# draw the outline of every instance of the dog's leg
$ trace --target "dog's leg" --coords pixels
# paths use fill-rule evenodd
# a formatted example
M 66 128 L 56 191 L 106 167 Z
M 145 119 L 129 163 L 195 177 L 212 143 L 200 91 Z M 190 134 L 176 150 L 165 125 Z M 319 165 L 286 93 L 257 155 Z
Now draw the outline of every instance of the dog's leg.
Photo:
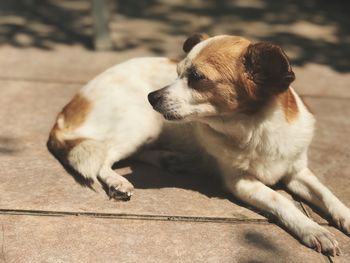
M 328 215 L 330 215 L 339 228 L 347 234 L 350 235 L 350 209 L 345 206 L 326 186 L 324 186 L 310 170 L 307 168 L 296 174 L 289 177 L 285 182 L 286 185 L 289 190 L 314 205 L 320 209 Z
M 297 236 L 298 236 L 303 243 L 308 246 L 314 248 L 319 252 L 328 253 L 334 256 L 335 255 L 340 253 L 337 242 L 329 231 L 322 227 L 302 213 L 292 202 L 282 195 L 268 187 L 252 176 L 244 176 L 228 183 L 228 187 L 232 190 L 233 194 L 243 201 L 262 210 L 266 211 L 274 215 L 279 219 L 281 223 Z
M 82 175 L 84 177 L 95 181 L 97 177 L 108 187 L 108 193 L 110 197 L 117 199 L 128 199 L 132 195 L 134 187 L 127 179 L 113 171 L 111 167 L 116 162 L 127 157 L 138 148 L 131 143 L 120 144 L 109 143 L 105 141 L 89 140 L 85 140 L 72 149 L 68 156 L 69 165 Z M 114 145 L 118 145 L 117 150 L 114 149 Z
M 99 177 L 103 183 L 105 183 L 108 189 L 108 194 L 111 198 L 118 199 L 129 199 L 133 193 L 134 188 L 132 184 L 124 177 L 115 172 L 111 167 L 115 161 L 115 156 L 111 155 L 105 162 L 102 166 L 99 173 Z

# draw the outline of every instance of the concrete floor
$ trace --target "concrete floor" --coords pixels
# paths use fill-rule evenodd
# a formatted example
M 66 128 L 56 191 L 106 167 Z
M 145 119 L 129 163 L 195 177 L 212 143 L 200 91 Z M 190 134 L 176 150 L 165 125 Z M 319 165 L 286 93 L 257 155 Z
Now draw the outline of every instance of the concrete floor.
M 91 31 L 91 22 L 88 17 L 88 5 L 82 1 L 60 1 L 49 1 L 46 17 L 28 12 L 9 1 L 4 1 L 0 6 L 0 156 L 0 262 L 221 262 L 350 262 L 350 238 L 329 225 L 325 218 L 300 201 L 294 202 L 302 211 L 335 234 L 343 252 L 341 256 L 334 258 L 327 257 L 303 246 L 295 238 L 262 214 L 245 206 L 223 191 L 222 187 L 211 178 L 195 175 L 170 174 L 141 163 L 130 163 L 119 169 L 136 187 L 135 195 L 127 203 L 110 200 L 98 185 L 94 190 L 79 185 L 48 152 L 45 145 L 49 131 L 58 112 L 84 83 L 108 67 L 131 57 L 154 55 L 182 56 L 181 46 L 186 35 L 193 31 L 206 31 L 211 34 L 226 33 L 243 35 L 256 40 L 271 40 L 282 45 L 291 57 L 297 78 L 293 86 L 303 97 L 317 118 L 317 129 L 309 154 L 311 168 L 346 205 L 350 207 L 350 142 L 348 135 L 350 128 L 350 63 L 347 59 L 349 54 L 348 20 L 346 10 L 337 0 L 331 8 L 324 5 L 308 6 L 301 1 L 276 7 L 269 1 L 235 1 L 227 6 L 222 0 L 214 10 L 208 1 L 191 1 L 186 6 L 181 0 L 175 0 L 165 4 L 150 4 L 157 1 L 129 1 L 136 6 L 119 5 L 120 12 L 112 17 L 111 27 L 116 50 L 110 52 L 95 52 L 89 48 L 89 35 Z M 55 15 L 59 17 L 60 11 L 67 17 L 63 24 L 55 24 Z M 283 7 L 286 12 L 280 14 L 276 11 Z M 290 198 L 284 191 L 278 190 Z

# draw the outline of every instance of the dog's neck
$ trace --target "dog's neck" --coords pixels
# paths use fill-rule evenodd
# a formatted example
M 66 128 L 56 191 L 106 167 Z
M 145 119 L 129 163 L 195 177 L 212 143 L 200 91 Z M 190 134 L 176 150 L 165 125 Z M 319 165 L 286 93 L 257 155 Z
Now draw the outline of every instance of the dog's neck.
M 211 129 L 219 136 L 224 136 L 232 140 L 235 140 L 237 144 L 240 148 L 243 148 L 249 144 L 252 138 L 253 134 L 257 132 L 261 132 L 267 129 L 266 125 L 266 120 L 279 122 L 284 120 L 282 116 L 281 109 L 279 105 L 275 99 L 273 99 L 260 111 L 254 114 L 248 113 L 237 113 L 214 116 L 201 119 L 200 122 L 205 124 Z

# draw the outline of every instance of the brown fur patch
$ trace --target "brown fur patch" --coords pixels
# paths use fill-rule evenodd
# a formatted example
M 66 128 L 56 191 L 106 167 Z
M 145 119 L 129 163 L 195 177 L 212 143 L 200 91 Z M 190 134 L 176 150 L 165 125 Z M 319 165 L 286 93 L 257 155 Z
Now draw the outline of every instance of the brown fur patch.
M 293 122 L 297 117 L 298 115 L 298 108 L 295 97 L 289 87 L 285 92 L 282 93 L 277 96 L 279 102 L 283 108 L 286 120 L 289 123 Z
M 238 61 L 239 62 L 242 52 L 246 49 L 250 42 L 243 38 L 232 36 L 227 36 L 212 41 L 205 46 L 194 59 L 191 63 L 194 65 L 210 79 L 213 80 L 219 80 L 223 78 L 231 80 L 237 76 L 240 70 L 237 66 Z
M 283 94 L 288 89 L 289 85 L 295 77 L 289 62 L 288 58 L 281 48 L 273 44 L 261 42 L 256 44 L 252 44 L 247 40 L 243 38 L 235 36 L 224 36 L 211 41 L 199 51 L 198 55 L 192 60 L 192 64 L 187 70 L 188 82 L 189 86 L 196 90 L 195 96 L 198 102 L 209 102 L 220 112 L 224 112 L 241 111 L 252 114 L 257 112 L 273 98 L 279 94 Z M 287 92 L 279 97 L 286 108 L 286 118 L 291 122 L 296 115 L 297 111 L 295 99 L 292 93 Z
M 63 109 L 59 115 L 57 116 L 57 120 L 50 133 L 49 138 L 47 145 L 50 151 L 58 158 L 63 161 L 71 149 L 86 139 L 83 138 L 78 138 L 66 140 L 64 138 L 64 134 L 72 131 L 80 126 L 85 120 L 87 115 L 91 108 L 91 104 L 86 98 L 81 95 L 77 94 Z
M 78 94 L 74 96 L 74 97 L 63 109 L 61 113 L 60 113 L 58 117 L 63 116 L 64 122 L 64 129 L 70 131 L 80 126 L 85 120 L 87 115 L 90 110 L 91 106 L 91 104 L 86 98 L 79 94 Z
M 235 110 L 238 106 L 237 95 L 238 97 L 237 82 L 242 72 L 242 68 L 239 63 L 240 57 L 243 51 L 251 43 L 247 40 L 239 37 L 230 36 L 211 41 L 207 46 L 202 49 L 192 62 L 192 64 L 199 72 L 205 76 L 205 80 L 201 81 L 193 86 L 201 86 L 202 88 L 198 91 L 203 98 L 207 100 L 221 111 L 227 112 Z
M 183 45 L 183 49 L 185 53 L 186 53 L 190 52 L 192 48 L 200 42 L 210 37 L 207 34 L 203 33 L 194 33 L 188 38 L 186 40 Z
M 295 76 L 290 64 L 287 56 L 279 46 L 265 42 L 261 42 L 249 45 L 243 57 L 243 62 L 248 78 L 256 84 L 256 95 L 261 98 L 265 98 L 283 92 L 289 88 L 290 83 L 295 80 Z

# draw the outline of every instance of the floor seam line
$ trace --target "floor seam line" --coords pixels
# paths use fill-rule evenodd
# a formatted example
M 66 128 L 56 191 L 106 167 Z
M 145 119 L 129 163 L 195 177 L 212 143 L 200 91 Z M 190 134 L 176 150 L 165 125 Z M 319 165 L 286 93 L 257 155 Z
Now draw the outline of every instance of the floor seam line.
M 224 223 L 269 223 L 267 219 L 244 219 L 230 218 L 208 217 L 180 216 L 162 215 L 153 215 L 131 214 L 124 214 L 104 213 L 70 212 L 49 211 L 35 210 L 18 210 L 4 209 L 0 209 L 0 215 L 23 216 L 40 216 L 57 217 L 76 216 L 96 218 L 114 219 L 139 220 L 167 221 L 195 222 L 201 222 Z

